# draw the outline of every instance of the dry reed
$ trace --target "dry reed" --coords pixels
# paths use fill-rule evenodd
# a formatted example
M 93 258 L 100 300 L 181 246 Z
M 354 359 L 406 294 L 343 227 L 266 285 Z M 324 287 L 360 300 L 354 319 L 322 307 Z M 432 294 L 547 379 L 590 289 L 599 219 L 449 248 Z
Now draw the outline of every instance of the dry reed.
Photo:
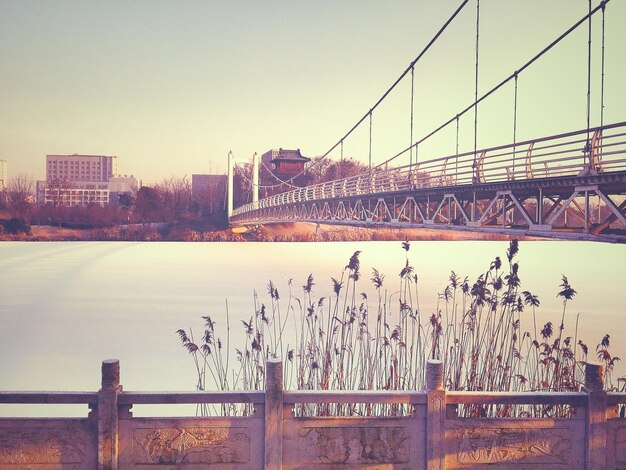
M 292 293 L 293 282 L 289 282 L 287 295 L 283 298 L 271 280 L 267 287 L 267 302 L 261 302 L 258 295 L 254 295 L 254 313 L 248 321 L 241 321 L 246 341 L 235 350 L 236 361 L 229 361 L 229 350 L 216 335 L 215 320 L 204 316 L 204 332 L 199 343 L 183 329 L 177 331 L 183 345 L 192 356 L 197 370 L 197 390 L 216 388 L 220 390 L 245 389 L 259 390 L 264 388 L 264 367 L 268 358 L 284 358 L 285 388 L 307 390 L 423 390 L 425 385 L 425 363 L 428 358 L 442 359 L 445 369 L 445 387 L 449 390 L 482 391 L 580 391 L 584 378 L 584 365 L 589 356 L 589 348 L 578 336 L 578 318 L 572 336 L 566 334 L 567 307 L 577 293 L 564 275 L 557 295 L 562 301 L 561 319 L 556 329 L 553 322 L 537 325 L 535 312 L 540 305 L 538 296 L 522 289 L 517 256 L 520 244 L 513 239 L 506 252 L 506 263 L 497 256 L 473 283 L 452 271 L 446 287 L 439 295 L 436 311 L 426 313 L 419 309 L 418 277 L 409 259 L 410 243 L 402 242 L 406 261 L 399 274 L 399 284 L 389 293 L 384 275 L 374 268 L 369 279 L 374 289 L 373 310 L 368 295 L 360 289 L 364 281 L 358 251 L 353 254 L 338 278 L 331 278 L 331 295 L 317 298 L 313 295 L 314 277 L 309 275 L 298 296 Z M 410 411 L 400 405 L 322 404 L 297 408 L 298 414 L 341 415 L 403 414 Z M 569 416 L 568 407 L 537 406 L 515 407 L 502 406 L 459 410 L 465 415 L 522 416 Z M 605 367 L 605 389 L 615 390 L 613 372 L 617 358 L 609 354 L 610 336 L 606 334 L 596 348 L 596 357 Z M 288 327 L 295 331 L 295 344 L 288 344 L 285 332 Z M 222 413 L 248 413 L 250 408 L 232 407 Z M 227 338 L 230 332 L 229 314 L 227 309 Z

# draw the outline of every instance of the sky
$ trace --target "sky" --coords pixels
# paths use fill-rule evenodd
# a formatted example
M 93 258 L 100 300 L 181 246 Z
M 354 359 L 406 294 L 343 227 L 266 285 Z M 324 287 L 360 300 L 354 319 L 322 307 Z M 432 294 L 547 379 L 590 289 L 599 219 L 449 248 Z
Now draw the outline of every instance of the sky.
M 7 161 L 9 178 L 25 172 L 41 180 L 45 178 L 45 154 L 93 154 L 117 156 L 119 174 L 132 174 L 147 184 L 195 173 L 225 173 L 228 151 L 241 163 L 272 148 L 300 148 L 305 157 L 323 155 L 366 113 L 414 59 L 460 4 L 460 0 L 398 0 L 391 3 L 371 0 L 294 0 L 166 1 L 0 0 L 0 158 Z M 479 95 L 504 79 L 587 13 L 588 0 L 484 0 L 480 1 Z M 578 30 L 518 77 L 517 141 L 586 127 L 587 73 L 587 26 Z M 474 101 L 476 0 L 471 0 L 415 69 L 413 141 L 419 139 Z M 606 9 L 605 123 L 625 121 L 626 95 L 622 88 L 626 75 L 623 47 L 626 42 L 626 1 L 611 0 Z M 372 116 L 372 162 L 379 163 L 410 145 L 410 73 Z M 512 82 L 478 108 L 478 147 L 512 143 L 514 90 Z M 601 14 L 593 19 L 591 125 L 600 124 Z M 367 123 L 345 141 L 344 156 L 368 162 L 369 129 Z M 423 158 L 451 154 L 455 147 L 455 131 L 451 126 L 425 146 Z M 460 119 L 460 150 L 473 148 L 473 113 Z

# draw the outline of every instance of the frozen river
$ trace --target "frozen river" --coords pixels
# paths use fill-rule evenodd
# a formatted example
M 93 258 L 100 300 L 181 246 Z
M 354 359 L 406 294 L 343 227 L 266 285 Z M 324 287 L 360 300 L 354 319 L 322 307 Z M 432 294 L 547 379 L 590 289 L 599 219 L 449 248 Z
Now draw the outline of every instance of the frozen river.
M 330 276 L 338 278 L 353 252 L 361 250 L 362 291 L 374 292 L 370 279 L 372 266 L 386 275 L 385 284 L 390 293 L 397 289 L 406 254 L 398 242 L 302 243 L 164 243 L 96 242 L 0 243 L 0 390 L 98 390 L 101 360 L 119 358 L 124 390 L 193 390 L 195 383 L 194 367 L 174 332 L 179 328 L 202 329 L 201 315 L 211 315 L 217 322 L 217 330 L 225 331 L 225 304 L 228 299 L 231 322 L 231 349 L 243 336 L 240 319 L 248 320 L 254 314 L 253 293 L 256 289 L 262 302 L 268 302 L 266 283 L 271 279 L 285 299 L 289 279 L 293 279 L 292 292 L 298 296 L 310 272 L 315 278 L 314 294 L 318 297 L 332 294 Z M 568 308 L 567 328 L 572 332 L 576 316 L 580 311 L 579 334 L 593 350 L 604 333 L 611 333 L 613 354 L 626 358 L 625 288 L 626 246 L 597 243 L 545 241 L 521 243 L 518 258 L 523 289 L 537 294 L 541 301 L 539 318 L 559 325 L 562 302 L 555 296 L 564 273 L 578 293 Z M 430 314 L 436 308 L 437 294 L 445 288 L 451 270 L 473 282 L 497 255 L 504 259 L 508 242 L 413 242 L 408 255 L 419 277 L 421 311 Z M 618 364 L 618 373 L 623 374 L 624 367 Z

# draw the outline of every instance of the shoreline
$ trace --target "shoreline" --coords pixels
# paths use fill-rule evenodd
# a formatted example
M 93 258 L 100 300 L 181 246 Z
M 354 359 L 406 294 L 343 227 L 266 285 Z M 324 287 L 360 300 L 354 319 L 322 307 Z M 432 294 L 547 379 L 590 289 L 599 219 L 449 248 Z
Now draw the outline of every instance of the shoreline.
M 513 235 L 501 233 L 489 233 L 465 230 L 456 230 L 441 228 L 417 228 L 351 227 L 338 225 L 298 222 L 294 223 L 283 223 L 250 227 L 239 227 L 200 231 L 185 225 L 147 224 L 134 224 L 105 228 L 75 229 L 44 225 L 32 225 L 30 234 L 11 235 L 7 234 L 0 234 L 0 241 L 131 241 L 226 242 L 333 242 L 356 241 L 469 241 L 473 240 L 494 241 L 507 241 L 513 239 L 524 241 L 541 240 L 547 241 L 551 239 L 525 235 Z

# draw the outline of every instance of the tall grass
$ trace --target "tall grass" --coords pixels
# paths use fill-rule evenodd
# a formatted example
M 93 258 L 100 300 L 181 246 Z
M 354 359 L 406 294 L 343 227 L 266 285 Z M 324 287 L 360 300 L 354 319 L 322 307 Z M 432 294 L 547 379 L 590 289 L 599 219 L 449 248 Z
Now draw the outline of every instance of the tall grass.
M 409 259 L 410 243 L 402 242 L 406 260 L 390 290 L 387 277 L 374 268 L 368 277 L 362 273 L 358 251 L 353 254 L 337 278 L 332 278 L 328 297 L 314 297 L 315 278 L 311 274 L 295 295 L 290 280 L 287 295 L 282 296 L 272 281 L 268 282 L 266 302 L 254 295 L 254 312 L 248 321 L 241 321 L 245 341 L 234 350 L 236 360 L 230 361 L 230 351 L 216 334 L 216 322 L 210 317 L 204 317 L 204 331 L 200 341 L 195 341 L 191 331 L 177 330 L 181 341 L 194 360 L 198 378 L 197 389 L 264 389 L 264 365 L 269 358 L 283 358 L 286 388 L 307 390 L 422 390 L 425 386 L 425 362 L 429 358 L 443 360 L 447 390 L 486 391 L 578 391 L 583 386 L 585 361 L 598 360 L 605 365 L 605 389 L 615 390 L 613 371 L 618 358 L 609 354 L 610 336 L 606 334 L 595 349 L 596 357 L 591 358 L 588 346 L 578 336 L 578 318 L 571 318 L 567 308 L 577 293 L 566 277 L 562 277 L 556 296 L 563 302 L 559 323 L 537 324 L 536 314 L 541 302 L 536 295 L 523 289 L 516 257 L 519 249 L 518 241 L 511 241 L 503 260 L 497 256 L 473 282 L 452 271 L 445 288 L 439 295 L 435 310 L 426 312 L 420 309 L 419 279 Z M 299 410 L 320 415 L 339 414 L 404 413 L 407 409 L 385 405 L 328 405 Z M 488 411 L 502 416 L 530 412 L 521 408 L 503 407 Z M 539 413 L 556 417 L 569 413 L 568 409 L 543 407 Z M 374 293 L 371 299 L 363 290 L 370 282 Z M 568 332 L 565 324 L 574 320 L 574 332 Z M 227 338 L 231 330 L 227 311 Z M 467 409 L 466 414 L 485 412 Z M 285 331 L 292 331 L 289 344 Z

